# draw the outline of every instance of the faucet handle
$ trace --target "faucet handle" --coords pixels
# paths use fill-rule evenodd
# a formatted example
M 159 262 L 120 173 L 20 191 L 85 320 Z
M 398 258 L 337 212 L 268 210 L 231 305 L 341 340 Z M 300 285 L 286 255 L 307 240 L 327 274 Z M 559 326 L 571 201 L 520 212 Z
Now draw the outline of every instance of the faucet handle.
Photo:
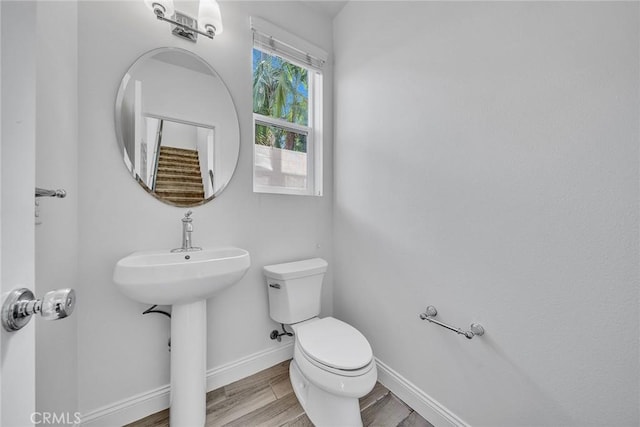
M 189 221 L 191 220 L 190 216 L 191 216 L 193 212 L 190 210 L 188 210 L 185 214 L 183 220 L 184 221 L 189 220 Z

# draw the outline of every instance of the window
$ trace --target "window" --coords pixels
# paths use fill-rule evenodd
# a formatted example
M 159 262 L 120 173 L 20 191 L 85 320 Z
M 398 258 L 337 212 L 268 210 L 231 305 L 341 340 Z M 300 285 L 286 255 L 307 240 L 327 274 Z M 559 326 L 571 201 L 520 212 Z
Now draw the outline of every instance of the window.
M 252 18 L 251 23 L 254 35 L 254 45 L 252 55 L 254 143 L 254 192 L 322 196 L 322 67 L 326 59 L 326 53 L 319 49 L 261 19 Z

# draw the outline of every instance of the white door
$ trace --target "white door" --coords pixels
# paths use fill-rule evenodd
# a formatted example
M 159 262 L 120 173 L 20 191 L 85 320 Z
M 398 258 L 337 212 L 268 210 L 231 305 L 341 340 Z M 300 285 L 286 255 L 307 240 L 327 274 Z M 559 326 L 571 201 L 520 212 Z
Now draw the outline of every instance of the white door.
M 7 293 L 16 288 L 27 287 L 35 293 L 34 250 L 34 199 L 35 177 L 36 55 L 35 33 L 36 23 L 36 2 L 0 1 L 0 93 L 1 97 L 0 116 L 0 302 L 4 302 Z M 31 319 L 28 325 L 16 332 L 7 332 L 1 326 L 0 353 L 0 425 L 4 427 L 18 427 L 34 425 L 32 418 L 35 410 L 35 319 Z

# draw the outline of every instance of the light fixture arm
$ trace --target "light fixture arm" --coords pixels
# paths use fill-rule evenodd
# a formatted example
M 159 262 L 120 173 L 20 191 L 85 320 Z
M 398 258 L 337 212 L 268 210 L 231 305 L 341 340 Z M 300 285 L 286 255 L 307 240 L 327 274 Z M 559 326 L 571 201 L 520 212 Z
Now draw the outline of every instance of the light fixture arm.
M 192 31 L 212 39 L 214 38 L 216 30 L 214 26 L 210 24 L 205 25 L 207 32 L 204 32 L 196 28 L 193 28 L 189 26 L 171 19 L 164 16 L 164 12 L 162 7 L 154 7 L 154 12 L 158 20 L 160 20 L 171 23 L 184 29 L 190 31 Z

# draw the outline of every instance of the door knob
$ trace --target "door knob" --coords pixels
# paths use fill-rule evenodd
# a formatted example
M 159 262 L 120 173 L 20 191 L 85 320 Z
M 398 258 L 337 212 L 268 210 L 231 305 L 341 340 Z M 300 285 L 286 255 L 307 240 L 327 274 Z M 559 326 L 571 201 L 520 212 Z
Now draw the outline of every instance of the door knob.
M 74 310 L 76 298 L 74 289 L 60 289 L 51 291 L 45 294 L 42 299 L 36 299 L 33 293 L 29 289 L 23 288 L 12 290 L 5 300 L 3 305 L 1 314 L 3 327 L 8 331 L 17 331 L 26 325 L 34 314 L 40 314 L 43 319 L 50 320 L 55 320 L 64 318 L 70 315 Z

